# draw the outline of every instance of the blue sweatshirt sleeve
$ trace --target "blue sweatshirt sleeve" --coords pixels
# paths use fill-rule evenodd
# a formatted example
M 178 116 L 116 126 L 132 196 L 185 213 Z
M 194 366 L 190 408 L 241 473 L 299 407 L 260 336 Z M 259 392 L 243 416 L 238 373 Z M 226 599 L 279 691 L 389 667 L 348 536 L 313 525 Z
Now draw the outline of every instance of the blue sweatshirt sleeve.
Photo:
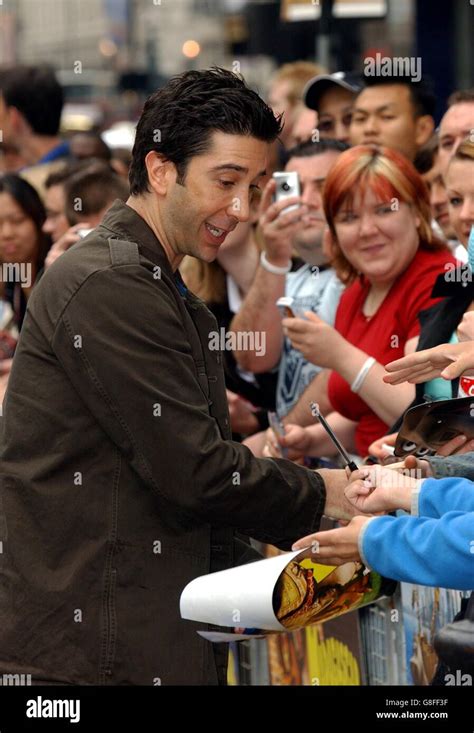
M 443 479 L 425 479 L 422 483 L 418 498 L 418 510 L 417 514 L 421 517 L 425 517 L 438 518 L 450 511 L 469 512 L 474 512 L 474 482 L 468 480 L 463 478 L 445 478 Z
M 432 586 L 437 586 L 460 590 L 470 590 L 474 588 L 474 512 L 451 511 L 445 514 L 439 519 L 405 516 L 399 517 L 385 516 L 372 518 L 364 527 L 359 540 L 359 547 L 362 559 L 369 567 L 384 576 L 395 580 Z

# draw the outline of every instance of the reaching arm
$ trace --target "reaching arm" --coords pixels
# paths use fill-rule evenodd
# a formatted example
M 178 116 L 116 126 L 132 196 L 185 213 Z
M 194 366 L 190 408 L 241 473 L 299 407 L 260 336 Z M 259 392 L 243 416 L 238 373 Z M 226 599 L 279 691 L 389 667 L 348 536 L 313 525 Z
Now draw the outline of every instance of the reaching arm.
M 385 577 L 404 582 L 463 590 L 471 590 L 473 585 L 473 558 L 470 552 L 474 513 L 451 512 L 438 519 L 405 516 L 399 517 L 388 516 L 367 518 L 362 516 L 355 516 L 346 527 L 314 533 L 297 541 L 291 549 L 306 549 L 305 555 L 315 562 L 338 566 L 349 561 L 361 561 L 368 567 Z
M 253 282 L 243 302 L 239 311 L 234 317 L 229 327 L 229 331 L 236 333 L 241 332 L 265 332 L 265 346 L 264 353 L 259 354 L 254 350 L 234 350 L 233 354 L 240 367 L 254 373 L 262 373 L 270 370 L 278 364 L 281 355 L 283 340 L 283 333 L 281 323 L 281 316 L 275 304 L 277 299 L 285 294 L 286 275 L 276 275 L 265 270 L 259 265 Z M 235 343 L 239 343 L 238 338 Z
M 462 455 L 451 455 L 444 457 L 431 456 L 426 458 L 431 468 L 432 473 L 435 478 L 444 478 L 458 476 L 474 481 L 474 452 L 470 451 Z
M 370 370 L 359 391 L 359 395 L 381 420 L 391 426 L 409 406 L 415 397 L 415 388 L 409 384 L 401 384 L 391 392 L 383 380 L 385 369 L 380 363 L 376 362 Z M 342 368 L 341 375 L 351 384 L 368 356 L 364 352 L 357 350 L 361 356 L 354 362 L 357 366 L 350 364 L 345 364 Z M 407 343 L 407 351 L 416 349 L 417 338 Z
M 362 558 L 367 565 L 386 577 L 405 582 L 463 590 L 471 590 L 474 583 L 474 560 L 471 550 L 474 525 L 474 513 L 452 511 L 437 519 L 404 516 L 400 517 L 375 517 L 365 524 L 359 538 L 359 546 Z
M 463 478 L 453 478 L 435 479 L 431 478 L 423 481 L 417 493 L 417 501 L 412 503 L 413 508 L 417 510 L 417 514 L 422 517 L 439 518 L 448 512 L 456 511 L 469 512 L 473 513 L 474 520 L 474 482 L 468 480 Z M 474 557 L 473 559 L 473 574 L 474 572 Z M 474 537 L 474 523 L 472 529 Z
M 292 407 L 290 411 L 281 421 L 285 424 L 295 424 L 303 426 L 307 426 L 313 424 L 314 420 L 309 406 L 311 402 L 316 402 L 319 406 L 320 411 L 324 416 L 332 411 L 331 405 L 327 393 L 327 385 L 331 370 L 325 369 L 314 377 L 301 396 L 296 404 Z
M 385 368 L 388 373 L 384 377 L 384 381 L 389 384 L 396 385 L 406 381 L 414 384 L 421 383 L 440 377 L 450 380 L 460 376 L 463 372 L 474 369 L 474 341 L 465 341 L 455 344 L 442 344 L 432 348 L 409 354 L 402 358 L 387 364 Z
M 267 441 L 263 455 L 275 457 L 281 456 L 281 447 L 288 448 L 288 456 L 292 461 L 304 456 L 333 456 L 338 455 L 337 450 L 322 426 L 317 424 L 307 427 L 291 424 L 285 426 L 285 436 L 277 438 L 271 429 L 267 430 Z M 355 452 L 354 440 L 356 423 L 347 419 L 338 413 L 333 412 L 328 416 L 327 421 L 347 451 Z
M 299 350 L 307 360 L 322 367 L 338 372 L 343 379 L 352 384 L 369 355 L 350 343 L 336 330 L 313 313 L 307 311 L 304 318 L 283 319 L 283 326 L 292 343 L 293 347 Z M 389 425 L 393 423 L 415 398 L 415 388 L 409 384 L 402 384 L 392 390 L 382 381 L 386 371 L 383 366 L 376 362 L 370 369 L 359 391 L 360 396 L 382 421 Z M 405 346 L 405 353 L 409 353 L 416 348 L 418 336 L 409 340 Z

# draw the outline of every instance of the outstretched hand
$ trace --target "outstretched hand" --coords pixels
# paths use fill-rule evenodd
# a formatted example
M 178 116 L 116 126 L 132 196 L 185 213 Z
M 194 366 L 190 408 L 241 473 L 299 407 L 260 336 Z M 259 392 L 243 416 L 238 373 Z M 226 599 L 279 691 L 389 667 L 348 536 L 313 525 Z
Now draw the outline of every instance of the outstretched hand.
M 308 548 L 303 556 L 310 559 L 314 562 L 329 565 L 341 565 L 351 561 L 360 562 L 361 559 L 358 546 L 360 533 L 365 524 L 370 521 L 370 517 L 354 516 L 346 527 L 315 533 L 302 538 L 293 544 L 292 550 L 302 550 Z
M 455 379 L 465 372 L 474 369 L 474 341 L 465 341 L 455 344 L 443 344 L 433 348 L 413 353 L 395 361 L 388 363 L 385 367 L 388 374 L 383 377 L 384 382 L 394 385 L 407 381 L 411 383 L 422 383 L 440 377 L 449 380 Z
M 423 477 L 420 469 L 414 468 L 406 476 L 404 472 L 376 465 L 377 466 L 366 467 L 352 474 L 351 480 L 345 491 L 346 498 L 361 512 L 368 513 L 386 512 L 401 509 L 410 512 L 412 491 L 417 485 L 418 480 Z

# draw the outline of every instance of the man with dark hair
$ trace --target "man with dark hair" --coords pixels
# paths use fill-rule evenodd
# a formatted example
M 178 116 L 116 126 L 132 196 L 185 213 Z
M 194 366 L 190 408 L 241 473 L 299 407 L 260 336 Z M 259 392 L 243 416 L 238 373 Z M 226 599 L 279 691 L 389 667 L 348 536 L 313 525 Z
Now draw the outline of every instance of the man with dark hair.
M 228 232 L 249 217 L 249 199 L 265 172 L 266 156 L 281 127 L 269 108 L 240 78 L 224 70 L 190 71 L 174 78 L 148 100 L 138 125 L 130 176 L 132 195 L 126 203 L 116 202 L 93 233 L 62 256 L 45 274 L 32 295 L 5 399 L 0 438 L 3 551 L 0 557 L 0 671 L 32 674 L 33 681 L 72 684 L 215 684 L 226 681 L 227 652 L 223 645 L 212 646 L 196 633 L 200 625 L 179 619 L 179 597 L 185 585 L 196 577 L 256 558 L 240 532 L 288 550 L 294 540 L 318 528 L 322 511 L 332 516 L 347 516 L 343 490 L 347 482 L 344 471 L 313 472 L 287 461 L 255 460 L 245 447 L 231 440 L 221 354 L 211 346 L 218 324 L 202 302 L 186 290 L 177 268 L 186 253 L 212 263 Z
M 47 217 L 42 230 L 51 234 L 54 242 L 45 261 L 45 267 L 49 267 L 54 261 L 83 237 L 85 232 L 99 225 L 107 211 L 116 199 L 126 201 L 129 194 L 129 184 L 112 169 L 110 165 L 101 161 L 86 160 L 71 163 L 49 176 L 46 182 L 46 192 L 45 196 Z
M 72 175 L 78 171 L 82 164 L 77 162 L 63 164 L 61 167 L 49 174 L 45 181 L 44 188 L 45 189 L 44 200 L 46 211 L 46 219 L 43 225 L 43 231 L 51 236 L 54 245 L 66 232 L 69 229 L 70 225 L 66 216 L 66 203 L 64 187 L 66 182 Z
M 86 221 L 90 228 L 97 226 L 102 220 L 106 212 L 117 198 L 125 202 L 129 195 L 129 187 L 126 181 L 112 170 L 108 164 L 98 161 L 90 163 L 69 177 L 65 182 L 64 190 L 65 196 L 65 215 L 70 226 Z
M 76 133 L 72 136 L 69 144 L 71 157 L 76 160 L 81 161 L 87 160 L 92 158 L 99 159 L 110 162 L 112 158 L 112 152 L 99 133 L 90 131 Z
M 43 194 L 43 185 L 47 176 L 57 164 L 69 155 L 69 145 L 59 137 L 61 116 L 64 100 L 63 91 L 52 69 L 46 66 L 17 66 L 0 71 L 0 128 L 3 132 L 4 141 L 16 145 L 29 167 L 22 175 Z
M 430 138 L 434 130 L 435 95 L 424 82 L 417 82 L 402 76 L 364 76 L 365 85 L 355 99 L 350 129 L 350 141 L 352 145 L 373 144 L 394 148 L 413 161 L 417 152 Z

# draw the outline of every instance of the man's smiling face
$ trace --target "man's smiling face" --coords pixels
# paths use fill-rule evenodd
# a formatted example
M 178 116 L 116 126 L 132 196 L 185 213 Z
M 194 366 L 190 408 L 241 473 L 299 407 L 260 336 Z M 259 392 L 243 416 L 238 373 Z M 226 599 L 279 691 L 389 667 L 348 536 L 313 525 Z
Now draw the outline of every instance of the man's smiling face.
M 248 220 L 251 197 L 264 173 L 269 147 L 267 143 L 250 136 L 232 135 L 216 131 L 212 133 L 209 148 L 205 153 L 192 157 L 188 163 L 183 184 L 178 183 L 176 173 L 160 206 L 161 221 L 168 243 L 177 255 L 187 254 L 211 263 L 216 257 L 220 246 L 229 232 L 233 230 L 239 222 Z

